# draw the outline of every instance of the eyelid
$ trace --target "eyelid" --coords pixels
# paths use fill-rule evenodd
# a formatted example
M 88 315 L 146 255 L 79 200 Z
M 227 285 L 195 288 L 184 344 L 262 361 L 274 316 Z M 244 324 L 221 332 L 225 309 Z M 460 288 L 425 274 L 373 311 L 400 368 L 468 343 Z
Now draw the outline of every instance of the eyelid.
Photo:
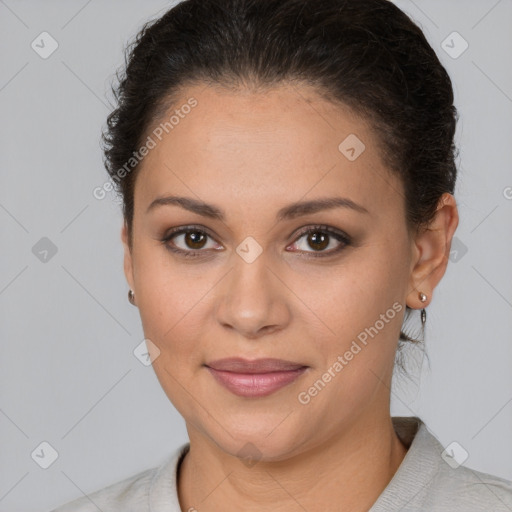
M 299 229 L 294 235 L 296 237 L 301 237 L 305 234 L 312 232 L 317 231 L 327 232 L 329 234 L 338 236 L 344 239 L 348 242 L 350 241 L 350 237 L 345 233 L 341 230 L 327 225 L 317 224 L 312 224 L 314 225 L 309 225 Z
M 190 224 L 192 225 L 187 225 L 175 227 L 170 229 L 165 232 L 162 238 L 166 238 L 167 239 L 172 236 L 185 233 L 194 230 L 205 233 L 213 239 L 216 238 L 210 233 L 209 229 L 204 226 L 200 225 Z

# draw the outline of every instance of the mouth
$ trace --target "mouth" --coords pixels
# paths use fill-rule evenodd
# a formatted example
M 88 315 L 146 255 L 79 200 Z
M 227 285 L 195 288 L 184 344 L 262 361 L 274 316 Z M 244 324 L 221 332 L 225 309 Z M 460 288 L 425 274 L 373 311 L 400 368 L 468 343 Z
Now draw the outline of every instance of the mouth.
M 214 361 L 204 365 L 218 383 L 237 396 L 248 397 L 264 397 L 273 393 L 294 381 L 304 373 L 309 367 L 299 363 L 277 359 L 270 359 L 246 360 L 242 358 L 231 358 Z
M 207 367 L 217 370 L 237 373 L 252 374 L 257 374 L 275 372 L 293 371 L 307 366 L 300 363 L 280 359 L 266 358 L 251 360 L 238 357 L 217 360 L 206 364 Z

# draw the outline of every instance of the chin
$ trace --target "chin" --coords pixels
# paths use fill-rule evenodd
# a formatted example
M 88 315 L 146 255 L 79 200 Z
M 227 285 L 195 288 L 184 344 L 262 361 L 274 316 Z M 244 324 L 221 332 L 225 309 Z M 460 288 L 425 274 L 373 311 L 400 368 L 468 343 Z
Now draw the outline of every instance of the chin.
M 221 450 L 231 455 L 239 458 L 248 466 L 253 465 L 258 462 L 273 462 L 285 460 L 294 454 L 303 443 L 302 437 L 304 433 L 299 434 L 293 431 L 292 425 L 285 426 L 282 417 L 276 422 L 263 421 L 259 424 L 253 416 L 238 429 L 231 424 L 228 433 L 220 427 L 220 431 L 216 428 L 215 433 L 211 432 L 210 437 Z

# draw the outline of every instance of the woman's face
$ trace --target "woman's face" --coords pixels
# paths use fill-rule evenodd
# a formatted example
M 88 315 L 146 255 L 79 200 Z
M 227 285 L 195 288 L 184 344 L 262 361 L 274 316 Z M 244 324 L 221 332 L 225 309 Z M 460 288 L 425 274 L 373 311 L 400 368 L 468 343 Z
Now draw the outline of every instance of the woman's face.
M 140 311 L 145 337 L 155 345 L 153 366 L 164 391 L 186 421 L 190 437 L 199 436 L 235 456 L 252 442 L 264 460 L 279 460 L 322 444 L 336 434 L 389 415 L 389 390 L 397 341 L 404 316 L 406 300 L 417 295 L 410 277 L 416 253 L 406 227 L 403 189 L 399 180 L 384 168 L 376 141 L 368 126 L 345 110 L 322 99 L 307 87 L 282 86 L 265 93 L 239 92 L 196 86 L 188 88 L 175 108 L 181 113 L 170 128 L 150 134 L 155 144 L 144 159 L 136 183 L 134 199 L 133 252 L 127 250 L 125 229 L 125 272 Z M 215 360 L 233 357 L 248 359 L 275 358 L 295 362 L 308 368 L 283 387 L 262 396 L 239 396 L 218 382 L 206 365 Z M 171 195 L 210 205 L 193 212 L 174 203 L 153 202 Z M 290 207 L 297 204 L 336 198 L 344 205 L 327 208 Z M 172 229 L 193 226 L 189 231 L 162 242 Z M 197 102 L 196 107 L 179 109 L 193 96 Z M 206 215 L 214 209 L 223 216 Z M 408 305 L 419 307 L 413 299 Z M 302 230 L 312 228 L 309 235 Z

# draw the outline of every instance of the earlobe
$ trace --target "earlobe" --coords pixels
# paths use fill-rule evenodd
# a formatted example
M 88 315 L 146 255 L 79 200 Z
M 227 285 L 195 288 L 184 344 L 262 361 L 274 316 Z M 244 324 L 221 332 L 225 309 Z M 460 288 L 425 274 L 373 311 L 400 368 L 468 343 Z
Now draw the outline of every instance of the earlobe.
M 446 270 L 449 259 L 452 238 L 458 224 L 458 214 L 455 199 L 451 194 L 445 193 L 441 198 L 434 218 L 428 227 L 416 235 L 415 246 L 416 259 L 410 277 L 407 305 L 414 309 L 420 309 L 425 307 L 431 302 L 434 289 L 440 281 Z M 427 300 L 422 302 L 420 298 L 420 293 L 427 295 Z
M 124 273 L 128 284 L 131 290 L 135 290 L 134 284 L 133 267 L 133 263 L 132 256 L 128 241 L 128 232 L 126 223 L 123 223 L 123 226 L 121 230 L 121 239 L 123 244 L 124 250 Z

